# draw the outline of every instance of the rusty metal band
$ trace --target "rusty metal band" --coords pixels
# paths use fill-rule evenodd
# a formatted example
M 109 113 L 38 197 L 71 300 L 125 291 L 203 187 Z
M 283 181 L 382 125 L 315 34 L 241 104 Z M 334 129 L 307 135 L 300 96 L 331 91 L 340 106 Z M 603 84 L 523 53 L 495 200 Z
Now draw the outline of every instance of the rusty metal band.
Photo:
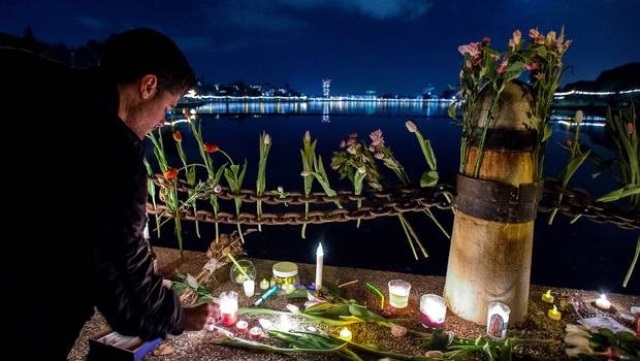
M 534 150 L 537 140 L 537 130 L 495 129 L 489 129 L 486 134 L 484 149 L 487 150 L 497 150 L 520 151 L 525 152 Z M 477 146 L 479 141 L 480 136 L 478 136 L 472 144 Z
M 454 207 L 466 214 L 483 220 L 508 223 L 521 223 L 535 220 L 538 208 L 538 203 L 542 196 L 543 182 L 524 184 L 518 186 L 487 180 L 473 178 L 458 174 L 457 179 L 457 194 L 454 201 Z

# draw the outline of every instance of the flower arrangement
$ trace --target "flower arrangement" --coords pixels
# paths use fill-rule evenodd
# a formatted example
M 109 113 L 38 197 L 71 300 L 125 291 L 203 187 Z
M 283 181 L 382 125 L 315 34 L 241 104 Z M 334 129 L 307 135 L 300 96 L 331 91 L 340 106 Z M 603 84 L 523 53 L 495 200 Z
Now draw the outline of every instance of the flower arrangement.
M 383 190 L 382 177 L 375 161 L 381 161 L 383 165 L 394 173 L 403 185 L 410 185 L 410 180 L 403 166 L 395 157 L 392 151 L 385 143 L 382 131 L 378 129 L 369 134 L 370 144 L 357 140 L 357 134 L 351 133 L 346 140 L 339 142 L 342 150 L 334 152 L 331 164 L 332 169 L 336 170 L 342 179 L 347 178 L 352 182 L 355 195 L 361 195 L 364 180 L 375 190 Z M 408 130 L 416 135 L 428 165 L 430 169 L 421 177 L 421 186 L 434 186 L 438 179 L 435 156 L 428 140 L 425 140 L 412 121 L 408 121 L 406 125 Z M 415 244 L 419 248 L 423 256 L 427 258 L 428 254 L 411 225 L 403 214 L 398 214 L 398 218 L 409 244 L 415 259 L 418 259 Z M 424 213 L 433 220 L 443 233 L 449 238 L 448 234 L 440 224 L 431 211 L 427 209 Z M 358 209 L 362 201 L 358 200 Z M 358 219 L 358 226 L 361 220 Z
M 465 57 L 460 75 L 460 99 L 464 100 L 461 105 L 462 111 L 462 130 L 460 172 L 465 169 L 470 145 L 477 141 L 479 154 L 474 166 L 473 178 L 478 177 L 488 130 L 495 120 L 493 112 L 500 96 L 508 83 L 517 80 L 528 71 L 529 77 L 529 85 L 535 100 L 533 115 L 539 119 L 535 149 L 535 179 L 541 180 L 545 146 L 551 134 L 551 129 L 549 124 L 552 101 L 563 71 L 562 59 L 570 44 L 571 40 L 565 40 L 564 28 L 559 34 L 552 30 L 545 35 L 536 28 L 529 30 L 529 42 L 524 39 L 520 30 L 515 30 L 508 42 L 508 48 L 502 53 L 490 47 L 491 39 L 486 37 L 479 42 L 474 42 L 460 46 L 457 50 Z M 484 93 L 490 92 L 492 99 L 488 116 L 489 123 L 480 128 L 473 118 Z M 449 110 L 450 116 L 455 120 L 457 102 L 453 102 Z

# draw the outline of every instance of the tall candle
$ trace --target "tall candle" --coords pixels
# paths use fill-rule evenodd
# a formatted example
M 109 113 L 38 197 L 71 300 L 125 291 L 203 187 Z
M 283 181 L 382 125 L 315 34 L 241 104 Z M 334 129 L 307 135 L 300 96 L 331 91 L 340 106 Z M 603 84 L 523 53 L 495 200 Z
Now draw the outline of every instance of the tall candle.
M 219 300 L 220 304 L 221 322 L 226 326 L 231 326 L 235 324 L 238 318 L 238 294 L 233 291 L 228 291 L 226 292 L 221 292 Z
M 316 268 L 315 287 L 316 291 L 320 291 L 322 287 L 322 283 L 323 263 L 323 249 L 321 244 L 319 244 L 316 254 Z

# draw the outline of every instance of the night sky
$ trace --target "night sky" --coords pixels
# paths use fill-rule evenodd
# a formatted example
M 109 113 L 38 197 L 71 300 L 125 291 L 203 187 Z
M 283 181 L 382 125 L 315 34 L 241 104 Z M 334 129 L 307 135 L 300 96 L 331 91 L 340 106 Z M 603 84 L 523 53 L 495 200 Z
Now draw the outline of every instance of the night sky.
M 288 84 L 307 95 L 321 94 L 321 78 L 332 78 L 331 94 L 361 94 L 367 90 L 405 95 L 417 95 L 430 84 L 439 92 L 456 84 L 461 61 L 457 46 L 490 36 L 494 47 L 502 50 L 514 29 L 519 28 L 525 33 L 533 26 L 545 32 L 565 27 L 567 38 L 574 40 L 564 60 L 568 67 L 562 83 L 595 79 L 601 71 L 640 59 L 640 0 L 281 0 L 219 0 L 143 1 L 125 0 L 91 1 L 4 0 L 0 5 L 0 32 L 21 35 L 27 26 L 31 26 L 37 39 L 51 43 L 63 42 L 74 47 L 93 39 L 102 40 L 112 33 L 135 27 L 151 27 L 170 35 L 186 53 L 197 73 L 210 83 L 228 83 L 241 80 L 247 83 Z

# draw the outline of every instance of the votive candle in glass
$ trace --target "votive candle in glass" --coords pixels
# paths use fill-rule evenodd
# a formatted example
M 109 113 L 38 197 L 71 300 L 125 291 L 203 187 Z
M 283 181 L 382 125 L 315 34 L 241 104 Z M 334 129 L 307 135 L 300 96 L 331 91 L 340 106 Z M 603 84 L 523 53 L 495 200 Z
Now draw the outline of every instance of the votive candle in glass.
M 389 281 L 388 285 L 389 287 L 389 302 L 392 307 L 397 308 L 404 308 L 408 306 L 408 302 L 411 286 L 409 282 L 399 279 L 394 279 Z
M 238 294 L 234 291 L 227 291 L 221 293 L 219 298 L 220 306 L 221 320 L 223 325 L 230 326 L 234 325 L 238 319 Z
M 255 291 L 255 281 L 250 279 L 251 280 L 245 280 L 243 283 L 243 287 L 244 293 L 246 297 L 251 297 L 254 295 Z
M 445 299 L 439 295 L 431 294 L 426 294 L 421 296 L 420 303 L 420 320 L 424 327 L 439 328 L 444 324 L 447 308 Z
M 503 303 L 499 302 L 491 302 L 488 304 L 487 321 L 487 334 L 492 337 L 499 339 L 505 339 L 508 328 L 508 324 L 510 312 L 510 307 Z

